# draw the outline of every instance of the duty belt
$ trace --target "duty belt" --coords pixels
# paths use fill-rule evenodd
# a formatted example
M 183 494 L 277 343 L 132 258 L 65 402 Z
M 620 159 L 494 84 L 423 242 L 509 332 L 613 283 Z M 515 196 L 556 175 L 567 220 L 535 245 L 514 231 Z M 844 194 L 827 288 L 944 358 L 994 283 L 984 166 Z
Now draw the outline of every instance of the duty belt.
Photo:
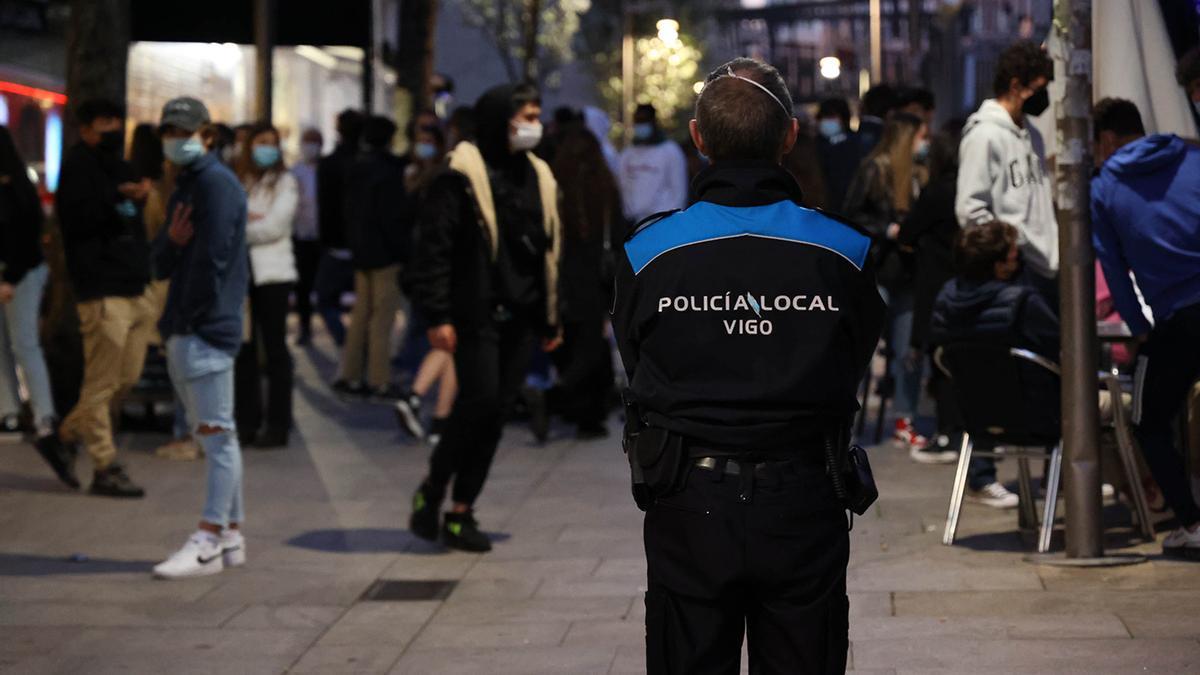
M 806 462 L 796 459 L 782 460 L 752 461 L 740 460 L 728 457 L 708 456 L 693 459 L 692 464 L 697 468 L 708 471 L 714 471 L 729 475 L 739 475 L 750 470 L 757 479 L 771 479 L 780 477 L 787 474 L 792 474 L 809 469 L 820 469 L 821 463 Z

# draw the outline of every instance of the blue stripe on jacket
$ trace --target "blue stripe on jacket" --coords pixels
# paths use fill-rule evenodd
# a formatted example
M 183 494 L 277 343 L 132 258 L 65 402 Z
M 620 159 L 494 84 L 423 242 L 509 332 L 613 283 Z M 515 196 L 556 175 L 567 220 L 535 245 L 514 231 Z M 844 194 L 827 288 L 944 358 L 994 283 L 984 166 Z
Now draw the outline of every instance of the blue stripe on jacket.
M 709 202 L 697 202 L 687 209 L 650 224 L 625 243 L 625 249 L 635 274 L 640 274 L 653 260 L 667 252 L 691 245 L 723 239 L 746 236 L 773 239 L 822 248 L 841 256 L 859 270 L 864 266 L 871 242 L 869 238 L 850 227 L 816 211 L 801 207 L 790 201 L 783 200 L 767 205 L 744 207 L 724 206 Z

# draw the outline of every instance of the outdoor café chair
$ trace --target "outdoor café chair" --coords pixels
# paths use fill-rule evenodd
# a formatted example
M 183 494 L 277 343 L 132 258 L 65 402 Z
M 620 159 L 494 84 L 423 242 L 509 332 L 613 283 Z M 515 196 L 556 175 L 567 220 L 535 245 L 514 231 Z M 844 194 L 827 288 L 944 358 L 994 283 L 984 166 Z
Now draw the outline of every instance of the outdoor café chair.
M 1061 471 L 1062 452 L 1061 431 L 1061 372 L 1057 363 L 1030 351 L 993 343 L 959 342 L 939 347 L 934 356 L 935 365 L 948 376 L 961 408 L 965 429 L 943 539 L 945 546 L 954 543 L 965 491 L 970 460 L 974 455 L 997 458 L 1013 457 L 1018 460 L 1018 489 L 1022 522 L 1030 524 L 1037 523 L 1029 459 L 1049 459 L 1046 480 L 1046 494 L 1037 547 L 1039 553 L 1048 552 L 1051 543 Z

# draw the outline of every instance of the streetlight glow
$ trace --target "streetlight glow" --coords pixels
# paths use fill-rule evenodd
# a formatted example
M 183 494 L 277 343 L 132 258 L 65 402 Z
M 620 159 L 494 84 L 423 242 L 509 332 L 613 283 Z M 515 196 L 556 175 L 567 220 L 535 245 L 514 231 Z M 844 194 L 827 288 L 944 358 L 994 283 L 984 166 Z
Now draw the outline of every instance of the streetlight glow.
M 671 44 L 678 40 L 679 36 L 679 25 L 677 21 L 673 19 L 660 19 L 656 24 L 659 39 L 664 43 Z
M 839 78 L 841 73 L 840 67 L 841 65 L 840 59 L 833 56 L 829 56 L 820 59 L 818 63 L 821 76 L 831 80 Z

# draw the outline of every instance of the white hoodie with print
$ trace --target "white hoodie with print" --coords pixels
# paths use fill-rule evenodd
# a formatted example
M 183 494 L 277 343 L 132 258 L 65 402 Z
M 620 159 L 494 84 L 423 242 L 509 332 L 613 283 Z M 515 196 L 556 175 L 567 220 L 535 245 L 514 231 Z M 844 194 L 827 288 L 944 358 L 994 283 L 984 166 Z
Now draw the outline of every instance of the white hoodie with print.
M 960 227 L 999 220 L 1017 227 L 1020 234 L 1020 246 L 1026 267 L 1044 277 L 1054 277 L 1058 270 L 1058 229 L 1053 205 L 1051 178 L 1046 169 L 1043 138 L 1032 125 L 1018 126 L 1006 109 L 993 99 L 988 99 L 967 120 L 960 147 L 955 210 Z

